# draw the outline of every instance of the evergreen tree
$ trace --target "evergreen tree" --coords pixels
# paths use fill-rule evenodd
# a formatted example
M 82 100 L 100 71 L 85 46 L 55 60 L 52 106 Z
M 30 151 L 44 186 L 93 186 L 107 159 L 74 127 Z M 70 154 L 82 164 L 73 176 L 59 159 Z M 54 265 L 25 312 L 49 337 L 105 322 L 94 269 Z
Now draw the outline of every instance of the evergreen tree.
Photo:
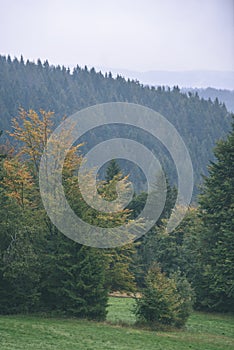
M 148 235 L 145 240 L 144 245 L 142 249 L 142 254 L 144 263 L 147 270 L 153 263 L 157 262 L 161 268 L 168 276 L 173 273 L 177 272 L 178 270 L 182 271 L 186 276 L 192 261 L 191 251 L 189 251 L 190 246 L 189 245 L 191 242 L 187 237 L 191 238 L 190 230 L 193 225 L 197 224 L 196 219 L 196 209 L 190 208 L 182 221 L 173 231 L 168 233 L 166 229 L 167 220 L 163 220 L 161 226 L 155 226 Z M 188 246 L 186 251 L 184 246 L 186 239 L 188 240 Z M 193 274 L 193 266 L 191 271 Z
M 106 171 L 106 175 L 105 178 L 106 182 L 110 182 L 116 175 L 120 175 L 121 173 L 121 169 L 118 164 L 116 160 L 114 159 L 112 159 L 109 164 Z
M 192 291 L 190 286 L 186 280 L 177 274 L 169 278 L 164 274 L 156 264 L 153 264 L 150 268 L 145 279 L 145 287 L 142 291 L 142 298 L 136 299 L 136 307 L 135 312 L 138 322 L 142 322 L 147 324 L 153 328 L 159 329 L 163 326 L 167 325 L 172 326 L 181 327 L 186 323 L 187 319 L 191 312 L 192 308 Z
M 42 278 L 40 286 L 41 298 L 41 308 L 47 311 L 51 311 L 81 318 L 85 318 L 99 320 L 105 319 L 107 311 L 106 312 L 108 297 L 108 289 L 105 287 L 106 283 L 106 276 L 105 267 L 107 266 L 106 259 L 102 252 L 79 244 L 70 240 L 61 233 L 58 232 L 47 240 L 47 249 L 42 251 L 43 264 L 42 269 Z
M 200 235 L 202 255 L 203 272 L 202 278 L 204 293 L 200 305 L 211 310 L 222 311 L 234 311 L 234 210 L 234 125 L 226 140 L 219 141 L 214 151 L 216 162 L 212 162 L 208 168 L 209 176 L 205 178 L 202 195 L 200 197 L 201 214 L 203 225 Z
M 135 261 L 133 269 L 138 286 L 142 286 L 144 283 L 144 277 L 149 267 L 155 261 L 159 263 L 163 270 L 169 273 L 173 271 L 177 270 L 179 257 L 180 246 L 181 242 L 177 244 L 182 238 L 178 239 L 179 233 L 169 235 L 164 233 L 165 229 L 164 224 L 165 220 L 169 218 L 176 199 L 176 191 L 175 187 L 171 187 L 167 179 L 166 180 L 167 189 L 165 205 L 159 218 L 151 230 L 145 235 L 137 240 L 136 245 L 136 253 L 134 257 Z M 130 216 L 135 219 L 144 208 L 147 198 L 147 193 L 143 192 L 138 195 L 135 195 L 133 199 L 128 206 L 131 211 Z M 160 178 L 157 186 L 155 185 L 153 189 L 155 195 L 159 197 L 158 204 L 161 205 L 160 199 L 162 194 L 162 187 L 160 183 Z M 169 271 L 165 266 L 170 266 Z

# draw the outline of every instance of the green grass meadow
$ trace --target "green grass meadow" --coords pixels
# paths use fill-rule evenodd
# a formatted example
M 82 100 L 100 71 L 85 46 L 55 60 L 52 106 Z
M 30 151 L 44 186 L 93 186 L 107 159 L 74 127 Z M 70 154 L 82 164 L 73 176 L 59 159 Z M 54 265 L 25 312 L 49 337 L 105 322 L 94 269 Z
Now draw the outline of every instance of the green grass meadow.
M 131 312 L 133 305 L 133 300 L 129 298 L 110 298 L 109 303 L 109 311 L 106 323 L 98 323 L 84 320 L 55 318 L 47 318 L 40 316 L 0 316 L 0 350 L 18 350 L 22 349 L 27 350 L 45 350 L 49 349 L 58 350 L 110 350 L 114 349 L 119 350 L 186 350 L 190 349 L 197 350 L 217 350 L 234 349 L 234 316 L 217 314 L 193 313 L 187 324 L 186 329 L 178 331 L 162 332 L 156 332 L 140 329 L 133 327 L 135 319 Z

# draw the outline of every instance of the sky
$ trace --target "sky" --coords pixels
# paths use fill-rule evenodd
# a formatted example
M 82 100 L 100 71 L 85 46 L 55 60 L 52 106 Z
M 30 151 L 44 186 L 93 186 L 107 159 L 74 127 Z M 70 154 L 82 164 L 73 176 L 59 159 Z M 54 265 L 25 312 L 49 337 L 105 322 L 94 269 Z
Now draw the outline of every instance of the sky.
M 173 71 L 196 70 L 209 70 L 234 71 L 234 0 L 42 0 L 38 1 L 30 0 L 0 0 L 0 54 L 20 57 L 21 53 L 26 59 L 37 60 L 39 57 L 42 61 L 46 59 L 52 64 L 70 66 L 74 65 L 102 68 L 117 68 L 140 71 L 163 70 Z

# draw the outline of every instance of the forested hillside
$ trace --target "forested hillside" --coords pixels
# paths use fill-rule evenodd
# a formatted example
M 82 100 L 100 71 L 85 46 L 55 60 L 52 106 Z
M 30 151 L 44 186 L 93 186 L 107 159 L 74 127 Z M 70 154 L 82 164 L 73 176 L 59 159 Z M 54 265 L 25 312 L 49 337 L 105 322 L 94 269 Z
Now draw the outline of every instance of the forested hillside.
M 100 103 L 114 101 L 123 101 L 137 103 L 151 108 L 157 111 L 167 118 L 177 128 L 184 140 L 190 152 L 194 168 L 196 185 L 200 182 L 200 175 L 206 173 L 206 167 L 209 161 L 213 159 L 212 151 L 216 141 L 225 135 L 230 128 L 231 118 L 224 105 L 217 101 L 213 102 L 202 99 L 196 94 L 189 94 L 181 93 L 178 87 L 167 89 L 163 87 L 145 87 L 137 81 L 127 80 L 120 76 L 113 78 L 111 73 L 104 75 L 100 72 L 96 72 L 94 68 L 90 70 L 77 66 L 72 72 L 64 67 L 50 65 L 47 61 L 43 63 L 39 60 L 35 63 L 28 61 L 13 59 L 9 57 L 0 56 L 0 128 L 4 131 L 11 129 L 11 119 L 18 114 L 18 109 L 22 106 L 25 110 L 32 109 L 37 111 L 41 108 L 47 111 L 54 111 L 58 123 L 64 115 L 69 115 L 85 107 Z M 159 155 L 163 153 L 159 145 L 155 146 L 155 141 L 144 134 L 140 134 L 129 131 L 124 131 L 125 137 L 136 139 L 154 149 Z M 109 128 L 98 130 L 97 134 L 92 134 L 91 140 L 86 147 L 92 146 L 98 142 L 98 138 L 104 134 L 107 139 L 114 132 L 115 136 L 122 135 L 122 129 L 117 127 L 114 131 Z M 170 161 L 163 156 L 163 163 L 167 169 Z M 176 179 L 175 169 L 171 174 L 172 181 Z
M 173 89 L 143 87 L 139 82 L 126 80 L 121 77 L 113 78 L 111 74 L 104 76 L 94 70 L 76 68 L 72 73 L 64 67 L 54 67 L 45 62 L 32 63 L 1 57 L 0 63 L 1 81 L 0 93 L 1 123 L 1 145 L 5 137 L 10 137 L 7 131 L 11 129 L 11 142 L 16 146 L 13 152 L 11 147 L 0 146 L 0 314 L 9 314 L 37 312 L 52 313 L 99 320 L 105 320 L 107 312 L 108 293 L 117 291 L 132 292 L 141 291 L 142 297 L 137 302 L 135 311 L 138 322 L 147 322 L 153 326 L 161 324 L 183 327 L 191 312 L 193 303 L 196 309 L 225 312 L 234 310 L 233 295 L 233 142 L 234 127 L 227 135 L 232 119 L 225 106 L 216 101 L 200 99 L 198 94 L 182 94 L 177 87 Z M 44 147 L 54 128 L 64 116 L 91 105 L 110 101 L 128 101 L 150 107 L 159 112 L 175 125 L 189 148 L 195 172 L 195 182 L 199 181 L 200 173 L 205 173 L 208 163 L 208 175 L 205 179 L 197 207 L 191 207 L 184 219 L 173 232 L 167 232 L 166 226 L 175 202 L 176 190 L 168 181 L 165 207 L 159 219 L 149 232 L 136 241 L 117 248 L 97 249 L 77 243 L 65 236 L 50 221 L 42 202 L 39 181 L 39 166 Z M 96 227 L 113 228 L 135 219 L 144 206 L 147 193 L 142 191 L 134 196 L 128 207 L 118 211 L 102 213 L 90 206 L 83 199 L 76 172 L 84 157 L 77 151 L 79 147 L 83 152 L 104 139 L 121 136 L 137 140 L 155 152 L 169 172 L 169 179 L 176 182 L 175 166 L 171 171 L 171 161 L 167 151 L 152 137 L 140 130 L 116 126 L 100 127 L 85 135 L 86 146 L 73 145 L 68 153 L 63 166 L 63 185 L 67 200 L 78 217 Z M 106 181 L 96 182 L 100 194 L 110 202 L 115 199 L 117 186 L 121 186 L 124 194 L 129 182 L 121 182 L 123 165 L 112 160 L 104 173 Z M 85 186 L 89 188 L 90 173 L 86 175 Z M 222 136 L 224 140 L 218 142 L 213 154 L 213 145 Z M 82 226 L 77 225 L 78 233 L 84 234 Z M 134 175 L 139 184 L 138 172 L 134 167 Z M 17 114 L 19 119 L 11 120 Z M 215 156 L 217 161 L 210 162 Z
M 210 88 L 202 89 L 188 89 L 186 88 L 181 90 L 185 92 L 187 91 L 191 91 L 193 93 L 197 92 L 200 97 L 206 99 L 206 100 L 210 99 L 214 102 L 216 98 L 220 101 L 224 103 L 225 103 L 226 106 L 228 111 L 234 112 L 234 90 L 218 89 L 213 88 L 209 87 Z

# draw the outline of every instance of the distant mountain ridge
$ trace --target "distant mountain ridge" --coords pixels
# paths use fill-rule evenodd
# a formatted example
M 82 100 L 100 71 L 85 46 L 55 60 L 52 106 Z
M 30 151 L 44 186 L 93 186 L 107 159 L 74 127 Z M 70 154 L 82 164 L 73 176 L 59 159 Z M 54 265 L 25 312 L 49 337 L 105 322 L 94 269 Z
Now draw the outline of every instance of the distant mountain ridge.
M 217 97 L 219 101 L 224 103 L 229 111 L 233 113 L 234 113 L 234 90 L 232 91 L 219 89 L 215 89 L 210 87 L 209 88 L 203 89 L 198 89 L 196 88 L 192 89 L 182 88 L 181 91 L 186 92 L 190 91 L 193 93 L 197 92 L 200 97 L 206 99 L 206 100 L 210 99 L 214 102 Z
M 220 102 L 224 103 L 229 111 L 234 113 L 234 71 L 150 71 L 142 72 L 123 69 L 112 69 L 111 72 L 115 75 L 122 75 L 126 79 L 134 79 L 145 85 L 154 86 L 164 86 L 168 87 L 179 86 L 182 92 L 186 92 L 190 91 L 194 93 L 197 92 L 200 97 L 207 100 L 210 98 L 213 102 L 217 97 Z M 108 71 L 108 69 L 103 69 L 103 71 Z
M 234 71 L 211 71 L 204 70 L 173 71 L 147 71 L 145 72 L 133 71 L 125 69 L 110 69 L 111 73 L 123 75 L 126 78 L 135 79 L 146 85 L 155 86 L 171 86 L 169 87 L 178 86 L 181 88 L 207 88 L 209 87 L 217 89 L 221 89 L 234 90 Z M 108 71 L 108 69 L 102 68 L 103 72 Z

